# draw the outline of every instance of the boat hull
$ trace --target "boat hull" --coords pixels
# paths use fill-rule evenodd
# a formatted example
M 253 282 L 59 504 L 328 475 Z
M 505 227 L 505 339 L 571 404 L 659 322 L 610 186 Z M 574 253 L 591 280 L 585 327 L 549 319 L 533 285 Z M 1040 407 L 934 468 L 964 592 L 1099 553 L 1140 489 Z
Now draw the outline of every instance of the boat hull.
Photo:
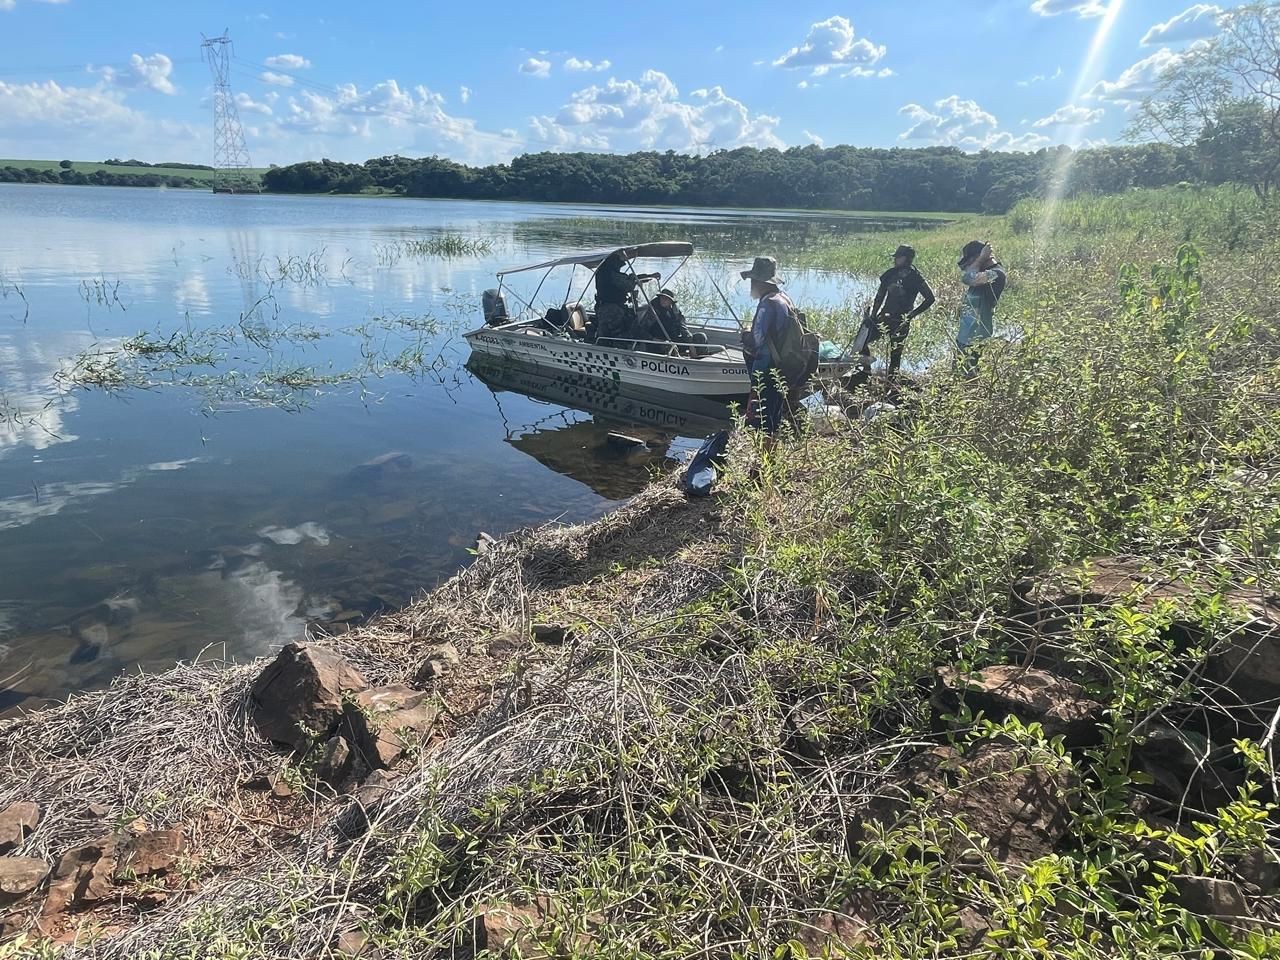
M 745 397 L 751 390 L 748 370 L 740 351 L 730 350 L 721 355 L 698 358 L 659 355 L 637 351 L 619 349 L 553 336 L 543 336 L 526 328 L 485 327 L 464 335 L 474 351 L 505 359 L 588 375 L 619 383 L 671 393 L 730 399 Z M 838 378 L 854 368 L 850 363 L 829 363 L 820 365 L 819 376 Z

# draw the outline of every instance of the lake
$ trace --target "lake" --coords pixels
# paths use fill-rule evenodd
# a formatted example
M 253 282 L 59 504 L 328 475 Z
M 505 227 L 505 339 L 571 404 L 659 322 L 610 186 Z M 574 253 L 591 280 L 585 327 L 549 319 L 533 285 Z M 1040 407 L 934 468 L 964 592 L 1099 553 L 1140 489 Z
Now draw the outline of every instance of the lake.
M 757 252 L 775 254 L 786 271 L 789 253 L 832 236 L 878 226 L 856 217 L 751 211 L 617 208 L 483 202 L 219 195 L 193 191 L 0 185 L 0 711 L 103 685 L 124 669 L 162 669 L 180 658 L 254 658 L 302 636 L 308 623 L 350 623 L 404 604 L 465 564 L 481 530 L 496 536 L 528 524 L 592 519 L 642 488 L 650 473 L 695 446 L 716 411 L 702 406 L 673 410 L 527 372 L 470 364 L 462 333 L 481 324 L 480 297 L 499 268 L 660 234 L 696 243 L 704 269 L 732 287 L 735 305 L 750 309 L 737 274 Z M 866 295 L 865 281 L 793 269 L 787 287 L 799 301 L 835 303 Z M 480 243 L 483 249 L 455 257 L 424 254 L 422 242 L 445 237 Z M 608 436 L 629 420 L 648 445 L 636 451 Z

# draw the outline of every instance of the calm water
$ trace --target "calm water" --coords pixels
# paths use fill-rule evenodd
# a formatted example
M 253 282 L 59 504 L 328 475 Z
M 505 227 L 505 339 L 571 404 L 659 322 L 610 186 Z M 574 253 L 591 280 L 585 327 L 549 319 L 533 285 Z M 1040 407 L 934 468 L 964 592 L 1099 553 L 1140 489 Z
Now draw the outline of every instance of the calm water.
M 664 234 L 696 242 L 710 271 L 727 282 L 755 251 L 779 255 L 823 236 L 867 227 L 851 219 L 781 214 L 428 201 L 218 196 L 198 192 L 0 185 L 0 709 L 103 684 L 121 670 L 199 656 L 255 657 L 301 635 L 309 620 L 349 622 L 404 602 L 464 564 L 480 530 L 496 535 L 531 523 L 593 518 L 640 489 L 650 471 L 694 444 L 714 423 L 715 405 L 664 407 L 650 398 L 602 393 L 590 385 L 472 362 L 460 333 L 479 324 L 479 297 L 498 268 L 574 250 Z M 491 253 L 451 258 L 411 255 L 402 242 L 446 234 L 489 240 Z M 858 281 L 800 272 L 789 284 L 800 299 L 836 301 L 864 292 Z M 638 449 L 609 438 L 619 428 L 649 444 Z

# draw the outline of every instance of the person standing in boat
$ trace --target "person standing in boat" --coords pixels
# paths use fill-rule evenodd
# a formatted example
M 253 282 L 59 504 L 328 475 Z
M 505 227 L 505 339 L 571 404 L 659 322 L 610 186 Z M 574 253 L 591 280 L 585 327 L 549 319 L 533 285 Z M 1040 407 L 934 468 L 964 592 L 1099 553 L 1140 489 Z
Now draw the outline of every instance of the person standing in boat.
M 780 382 L 779 370 L 770 345 L 780 341 L 795 310 L 793 304 L 781 288 L 783 281 L 777 273 L 777 261 L 771 257 L 755 257 L 751 270 L 741 271 L 741 277 L 751 281 L 750 296 L 758 301 L 751 328 L 742 334 L 751 382 L 755 395 L 748 421 L 749 425 L 763 429 L 766 434 L 765 453 L 771 452 L 776 444 L 778 432 L 784 420 L 792 417 L 798 389 Z
M 659 273 L 635 275 L 623 251 L 615 251 L 601 264 L 595 275 L 596 297 L 596 340 L 626 340 L 634 337 L 636 312 L 634 304 L 635 292 L 639 282 L 647 279 L 660 280 Z M 623 346 L 613 342 L 611 346 Z
M 994 312 L 1007 281 L 1006 269 L 995 259 L 991 244 L 975 239 L 964 246 L 958 264 L 965 289 L 960 312 L 957 345 L 960 355 L 958 367 L 966 376 L 971 377 L 976 373 L 981 345 L 993 336 Z

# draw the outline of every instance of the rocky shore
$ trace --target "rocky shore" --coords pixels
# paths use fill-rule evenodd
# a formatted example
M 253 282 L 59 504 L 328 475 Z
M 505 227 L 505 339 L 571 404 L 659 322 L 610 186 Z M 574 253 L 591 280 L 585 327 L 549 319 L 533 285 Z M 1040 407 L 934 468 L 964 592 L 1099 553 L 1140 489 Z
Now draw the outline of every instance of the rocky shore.
M 472 567 L 405 611 L 336 637 L 316 636 L 257 664 L 184 666 L 164 675 L 125 677 L 110 690 L 6 723 L 2 733 L 8 773 L 0 793 L 0 882 L 6 940 L 59 946 L 68 956 L 133 957 L 170 938 L 235 930 L 291 902 L 310 904 L 288 932 L 289 952 L 314 956 L 401 956 L 369 895 L 402 851 L 397 844 L 425 812 L 458 829 L 479 809 L 556 771 L 577 770 L 599 750 L 623 750 L 616 725 L 654 722 L 694 737 L 710 682 L 720 721 L 762 721 L 741 702 L 753 671 L 738 655 L 726 652 L 718 678 L 683 661 L 655 662 L 610 626 L 660 623 L 716 585 L 734 535 L 716 501 L 689 501 L 665 483 L 603 520 L 581 528 L 548 528 L 487 545 Z M 1171 644 L 1190 650 L 1206 640 L 1198 620 L 1172 614 L 1195 590 L 1194 579 L 1163 577 L 1130 558 L 1106 557 L 1022 581 L 1003 623 L 1020 657 L 981 668 L 942 663 L 919 678 L 934 732 L 881 738 L 892 757 L 840 789 L 846 855 L 874 863 L 885 836 L 926 816 L 965 826 L 936 840 L 937 854 L 976 872 L 1016 873 L 1079 843 L 1085 789 L 1116 705 L 1096 698 L 1099 678 L 1068 656 L 1071 625 L 1116 609 L 1151 619 Z M 1170 879 L 1179 907 L 1227 925 L 1266 926 L 1279 917 L 1280 860 L 1264 849 L 1231 857 L 1208 872 L 1178 850 L 1190 841 L 1187 813 L 1229 807 L 1251 774 L 1232 740 L 1250 734 L 1270 748 L 1280 710 L 1280 606 L 1248 590 L 1227 595 L 1238 629 L 1184 679 L 1218 710 L 1209 722 L 1160 717 L 1129 740 L 1144 789 L 1134 820 L 1152 859 L 1176 863 Z M 467 955 L 483 949 L 519 956 L 588 955 L 617 921 L 604 911 L 529 892 L 514 878 L 507 889 L 479 889 L 428 912 L 451 915 L 448 935 L 402 955 Z M 795 941 L 811 954 L 874 946 L 885 905 L 863 891 L 833 903 L 794 904 L 780 942 Z M 842 749 L 821 714 L 799 701 L 766 718 L 772 731 L 757 731 L 799 776 L 816 777 L 838 765 Z M 705 773 L 702 788 L 741 800 L 754 795 L 750 765 L 735 761 Z M 976 905 L 959 905 L 957 948 L 974 949 L 998 924 Z M 685 702 L 688 716 L 644 720 L 659 686 L 666 704 Z M 965 741 L 977 718 L 1000 729 L 998 735 Z M 695 646 L 716 645 L 714 630 Z

